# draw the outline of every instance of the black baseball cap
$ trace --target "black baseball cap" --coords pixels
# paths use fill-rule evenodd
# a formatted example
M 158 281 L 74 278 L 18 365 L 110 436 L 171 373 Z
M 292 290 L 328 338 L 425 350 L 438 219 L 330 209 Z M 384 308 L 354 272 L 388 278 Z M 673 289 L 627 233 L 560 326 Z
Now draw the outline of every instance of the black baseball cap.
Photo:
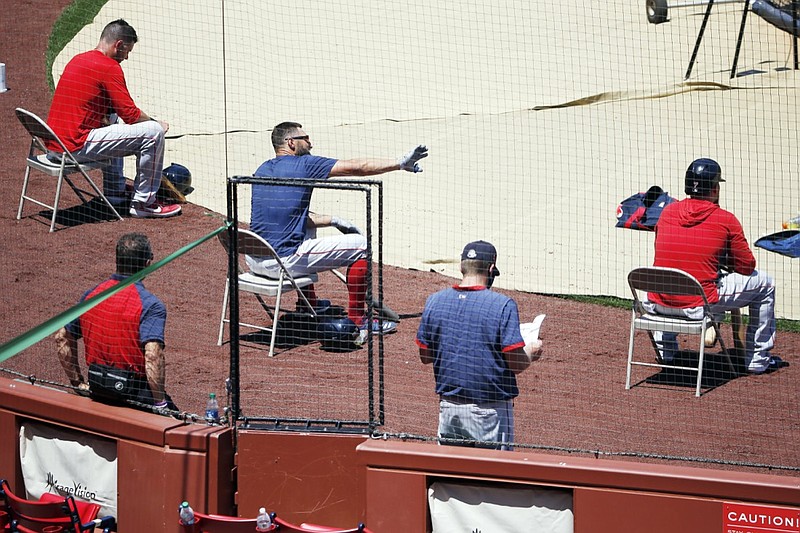
M 483 261 L 489 263 L 496 263 L 497 255 L 496 248 L 490 243 L 482 240 L 472 242 L 466 245 L 461 254 L 461 260 L 474 260 Z M 495 265 L 492 274 L 495 276 L 499 276 L 500 272 Z

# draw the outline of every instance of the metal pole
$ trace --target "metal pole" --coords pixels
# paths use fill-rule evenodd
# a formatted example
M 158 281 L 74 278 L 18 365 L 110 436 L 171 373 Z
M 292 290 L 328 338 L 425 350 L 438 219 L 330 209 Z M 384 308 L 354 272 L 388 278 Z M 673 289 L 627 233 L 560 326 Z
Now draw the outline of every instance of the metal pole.
M 239 304 L 238 269 L 238 230 L 237 185 L 228 179 L 227 195 L 228 199 L 228 219 L 233 222 L 228 229 L 229 247 L 228 267 L 229 289 L 229 320 L 230 364 L 229 372 L 231 387 L 231 411 L 229 419 L 235 424 L 240 415 L 240 398 L 239 347 Z
M 383 281 L 383 205 L 382 182 L 378 182 L 378 229 L 379 233 L 378 238 L 378 300 L 382 306 L 384 301 Z M 384 338 L 382 334 L 380 342 L 380 348 L 378 356 L 378 376 L 379 398 L 379 421 L 382 426 L 385 422 L 384 403 L 384 346 L 383 342 Z
M 372 336 L 373 307 L 372 274 L 373 269 L 372 252 L 372 206 L 371 191 L 368 186 L 365 191 L 366 213 L 366 236 L 367 240 L 366 255 L 367 266 L 368 264 L 366 279 L 366 292 L 365 296 L 367 308 L 365 328 L 366 326 L 368 357 L 368 405 L 370 428 L 373 429 L 375 422 L 374 360 L 374 348 Z M 380 235 L 378 241 L 380 247 Z
M 737 64 L 744 33 L 748 10 L 749 2 L 745 2 L 738 36 L 736 46 L 733 62 L 731 69 L 730 75 L 730 79 L 734 78 L 736 74 L 736 68 Z
M 691 74 L 702 39 L 712 8 L 714 4 L 714 0 L 709 0 L 707 7 L 701 26 L 687 70 L 685 75 L 684 80 L 688 80 Z
M 667 6 L 668 9 L 682 8 L 687 7 L 693 7 L 705 5 L 709 2 L 705 0 L 700 1 L 692 2 Z M 721 4 L 738 3 L 742 2 L 744 0 L 716 0 L 716 4 L 721 5 Z
M 792 7 L 793 29 L 793 44 L 794 66 L 794 70 L 798 70 L 798 24 L 797 1 L 793 1 L 791 5 Z

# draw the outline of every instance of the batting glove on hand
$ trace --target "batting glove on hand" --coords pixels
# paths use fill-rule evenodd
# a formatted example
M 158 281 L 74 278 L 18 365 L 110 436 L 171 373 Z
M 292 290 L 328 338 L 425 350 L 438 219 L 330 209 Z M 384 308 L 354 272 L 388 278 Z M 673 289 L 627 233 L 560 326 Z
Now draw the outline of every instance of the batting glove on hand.
M 331 218 L 331 226 L 335 227 L 344 234 L 362 234 L 360 229 L 350 222 L 337 216 L 333 215 Z
M 418 146 L 400 158 L 398 162 L 400 169 L 415 173 L 423 171 L 418 165 L 418 161 L 428 156 L 428 150 L 426 146 L 422 145 L 418 145 Z

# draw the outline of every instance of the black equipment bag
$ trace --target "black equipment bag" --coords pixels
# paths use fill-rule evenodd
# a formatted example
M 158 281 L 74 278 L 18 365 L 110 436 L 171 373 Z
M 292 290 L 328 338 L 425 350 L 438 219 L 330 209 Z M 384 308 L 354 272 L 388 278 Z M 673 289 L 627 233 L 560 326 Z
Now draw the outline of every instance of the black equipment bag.
M 130 371 L 102 364 L 92 363 L 88 369 L 88 378 L 91 395 L 107 400 L 119 402 L 123 402 L 129 399 L 137 399 L 141 390 L 146 384 L 145 379 L 140 375 Z
M 652 186 L 645 192 L 641 192 L 628 197 L 619 204 L 616 211 L 616 227 L 647 231 L 653 231 L 664 208 L 676 200 L 658 186 Z

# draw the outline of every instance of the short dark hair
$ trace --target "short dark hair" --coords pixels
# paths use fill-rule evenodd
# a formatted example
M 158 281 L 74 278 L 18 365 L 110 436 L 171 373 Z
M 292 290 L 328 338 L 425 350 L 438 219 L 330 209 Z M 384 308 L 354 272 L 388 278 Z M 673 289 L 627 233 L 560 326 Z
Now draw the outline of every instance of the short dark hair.
M 118 274 L 127 275 L 132 275 L 144 269 L 153 258 L 151 245 L 147 237 L 140 233 L 129 233 L 121 236 L 116 245 L 116 268 Z
M 121 39 L 124 43 L 129 44 L 138 42 L 138 37 L 134 28 L 123 19 L 117 19 L 107 24 L 101 34 L 101 40 L 109 42 L 114 42 Z
M 285 138 L 297 130 L 302 128 L 302 125 L 296 122 L 282 122 L 273 128 L 271 139 L 273 148 L 277 148 L 286 143 Z
M 461 273 L 464 275 L 473 274 L 486 274 L 493 263 L 493 262 L 481 260 L 466 259 L 461 261 L 460 266 Z

